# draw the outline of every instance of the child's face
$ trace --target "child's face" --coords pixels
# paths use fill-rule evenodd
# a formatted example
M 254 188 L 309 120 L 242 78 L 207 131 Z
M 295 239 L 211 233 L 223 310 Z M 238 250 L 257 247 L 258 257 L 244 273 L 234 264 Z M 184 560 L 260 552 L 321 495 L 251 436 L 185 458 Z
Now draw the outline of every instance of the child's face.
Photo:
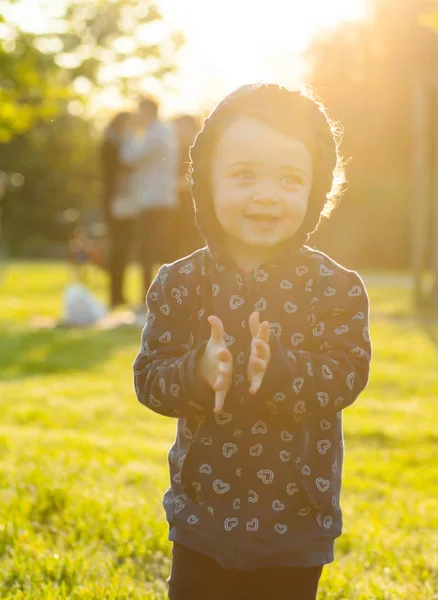
M 306 214 L 312 182 L 312 156 L 302 141 L 285 135 L 257 120 L 247 117 L 240 117 L 231 124 L 220 138 L 213 156 L 212 171 L 212 189 L 215 211 L 219 222 L 226 234 L 228 245 L 233 248 L 234 254 L 266 251 L 293 236 L 300 227 Z

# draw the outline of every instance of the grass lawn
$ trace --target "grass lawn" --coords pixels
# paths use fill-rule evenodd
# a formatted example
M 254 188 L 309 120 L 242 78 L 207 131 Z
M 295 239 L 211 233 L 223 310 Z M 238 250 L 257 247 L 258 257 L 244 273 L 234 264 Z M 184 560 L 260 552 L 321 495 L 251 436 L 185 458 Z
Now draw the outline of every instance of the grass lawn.
M 165 599 L 164 581 L 168 574 L 170 550 L 161 499 L 167 486 L 166 453 L 172 440 L 176 422 L 153 414 L 137 402 L 133 391 L 131 365 L 139 344 L 139 330 L 94 330 L 36 329 L 29 325 L 34 315 L 60 317 L 62 308 L 62 291 L 69 279 L 63 264 L 19 263 L 11 265 L 0 284 L 0 598 L 34 600 L 71 599 Z M 370 384 L 358 402 L 344 412 L 346 451 L 343 488 L 344 534 L 336 541 L 336 561 L 324 568 L 318 600 L 437 600 L 438 594 L 438 520 L 438 465 L 437 461 L 438 423 L 438 322 L 417 319 L 409 312 L 408 290 L 390 288 L 381 283 L 369 288 L 373 314 L 371 330 L 375 350 Z M 130 294 L 133 300 L 137 291 L 135 273 L 130 273 Z

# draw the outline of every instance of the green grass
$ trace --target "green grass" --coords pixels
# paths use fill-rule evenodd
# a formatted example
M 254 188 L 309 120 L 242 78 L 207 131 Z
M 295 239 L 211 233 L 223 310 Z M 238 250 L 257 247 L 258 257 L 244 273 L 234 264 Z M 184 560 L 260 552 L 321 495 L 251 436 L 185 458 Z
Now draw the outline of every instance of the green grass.
M 29 323 L 35 315 L 60 317 L 62 309 L 62 291 L 68 280 L 67 268 L 60 264 L 17 263 L 10 266 L 0 289 L 0 598 L 30 600 L 75 599 L 165 599 L 165 579 L 168 575 L 170 550 L 161 499 L 168 482 L 165 455 L 173 436 L 175 421 L 152 414 L 135 400 L 130 367 L 139 345 L 139 330 L 102 330 L 34 329 Z M 369 289 L 373 308 L 372 331 L 374 355 L 370 385 L 356 404 L 344 413 L 346 452 L 343 489 L 344 533 L 336 542 L 336 561 L 324 568 L 318 600 L 431 600 L 438 589 L 438 465 L 436 461 L 438 413 L 438 322 L 417 319 L 410 313 L 408 291 L 380 286 Z M 135 273 L 130 273 L 130 294 L 133 301 L 138 290 Z M 101 276 L 98 293 L 103 293 Z

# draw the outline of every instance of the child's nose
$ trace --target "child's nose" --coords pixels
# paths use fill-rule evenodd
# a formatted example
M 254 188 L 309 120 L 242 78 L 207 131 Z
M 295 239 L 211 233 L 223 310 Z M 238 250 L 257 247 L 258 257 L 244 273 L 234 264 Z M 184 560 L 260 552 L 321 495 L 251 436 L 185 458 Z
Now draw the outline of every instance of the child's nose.
M 262 182 L 261 180 L 258 184 L 252 195 L 252 201 L 256 203 L 267 204 L 277 204 L 279 201 L 276 188 L 274 184 L 270 182 Z

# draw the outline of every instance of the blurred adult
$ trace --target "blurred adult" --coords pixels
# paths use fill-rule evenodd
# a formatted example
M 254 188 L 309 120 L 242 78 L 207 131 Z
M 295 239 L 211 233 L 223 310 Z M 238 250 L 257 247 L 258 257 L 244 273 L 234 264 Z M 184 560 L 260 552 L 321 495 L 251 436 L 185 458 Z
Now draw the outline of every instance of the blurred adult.
M 199 128 L 197 120 L 192 115 L 182 115 L 175 118 L 173 122 L 175 130 L 178 146 L 179 168 L 177 185 L 179 202 L 177 213 L 175 232 L 176 242 L 176 249 L 179 257 L 187 255 L 199 248 L 203 247 L 205 243 L 196 225 L 194 207 L 188 175 L 190 162 L 189 151 L 190 147 L 193 143 Z
M 165 262 L 172 257 L 172 215 L 177 206 L 176 182 L 177 178 L 177 152 L 175 139 L 172 130 L 158 119 L 158 104 L 153 98 L 143 98 L 140 102 L 138 108 L 129 121 L 121 148 L 121 160 L 130 170 L 131 189 L 140 210 L 138 218 L 139 256 L 143 274 L 143 291 L 142 304 L 153 278 L 153 268 L 157 262 Z
M 130 180 L 129 169 L 120 161 L 120 153 L 123 137 L 130 118 L 130 112 L 119 112 L 111 121 L 105 131 L 101 151 L 101 158 L 103 182 L 103 208 L 108 230 L 110 242 L 109 260 L 108 264 L 110 279 L 110 304 L 113 308 L 126 302 L 123 292 L 124 277 L 132 243 L 135 225 L 139 210 L 136 199 L 130 190 Z

